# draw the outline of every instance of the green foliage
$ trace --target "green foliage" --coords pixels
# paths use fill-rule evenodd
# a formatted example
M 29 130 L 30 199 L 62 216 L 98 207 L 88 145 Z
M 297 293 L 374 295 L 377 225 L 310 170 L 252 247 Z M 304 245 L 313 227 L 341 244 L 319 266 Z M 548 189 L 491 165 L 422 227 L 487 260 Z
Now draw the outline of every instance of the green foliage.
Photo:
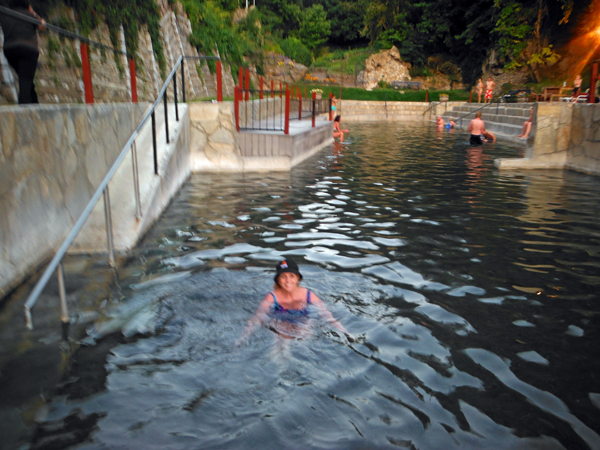
M 326 42 L 331 32 L 330 21 L 327 20 L 327 15 L 322 5 L 314 5 L 304 11 L 298 32 L 295 33 L 296 37 L 301 37 L 305 45 L 312 51 L 313 51 L 319 46 Z
M 299 38 L 289 37 L 281 41 L 280 47 L 281 51 L 289 58 L 306 66 L 310 66 L 312 62 L 312 56 L 310 51 L 303 43 Z
M 262 53 L 259 47 L 264 38 L 261 29 L 258 25 L 258 12 L 250 11 L 247 17 L 235 25 L 232 21 L 231 14 L 220 8 L 218 3 L 210 0 L 200 3 L 194 0 L 183 0 L 183 4 L 192 24 L 192 33 L 190 37 L 191 44 L 197 48 L 200 53 L 211 56 L 217 53 L 225 60 L 231 64 L 232 71 L 236 71 L 234 66 L 245 66 L 245 56 L 255 65 L 262 66 Z M 214 62 L 208 65 L 214 70 Z
M 293 32 L 299 30 L 302 16 L 303 16 L 302 3 L 300 0 L 262 0 L 259 6 L 260 10 L 260 18 L 262 26 L 275 37 L 284 38 L 288 37 Z
M 323 90 L 323 98 L 329 97 L 329 93 L 333 93 L 343 100 L 398 101 L 424 102 L 427 96 L 430 102 L 434 99 L 438 99 L 440 94 L 444 94 L 449 95 L 450 101 L 468 101 L 469 97 L 469 92 L 464 90 L 448 90 L 434 91 L 430 90 L 426 95 L 426 90 L 406 90 L 402 91 L 398 90 L 385 88 L 368 91 L 358 88 L 341 88 L 337 86 L 317 85 L 311 84 L 309 85 L 300 85 L 302 92 L 306 88 L 307 92 L 315 88 L 319 88 Z
M 330 40 L 342 44 L 356 43 L 362 41 L 361 31 L 364 27 L 364 9 L 361 2 L 353 1 L 332 1 L 323 5 L 328 13 L 327 19 L 331 21 L 331 31 Z
M 371 48 L 363 48 L 359 49 L 349 50 L 345 52 L 337 51 L 333 53 L 329 52 L 325 52 L 314 60 L 312 67 L 317 68 L 324 69 L 328 71 L 340 73 L 342 72 L 347 75 L 353 75 L 357 69 L 359 71 L 364 69 L 365 61 L 373 52 Z
M 561 56 L 553 50 L 553 45 L 545 45 L 546 40 L 551 34 L 556 32 L 555 28 L 567 22 L 573 6 L 573 0 L 538 0 L 536 3 L 524 0 L 496 0 L 495 5 L 499 12 L 499 17 L 494 30 L 498 38 L 499 55 L 504 61 L 505 69 L 512 70 L 527 65 L 534 80 L 539 81 L 538 71 L 541 66 L 554 64 Z

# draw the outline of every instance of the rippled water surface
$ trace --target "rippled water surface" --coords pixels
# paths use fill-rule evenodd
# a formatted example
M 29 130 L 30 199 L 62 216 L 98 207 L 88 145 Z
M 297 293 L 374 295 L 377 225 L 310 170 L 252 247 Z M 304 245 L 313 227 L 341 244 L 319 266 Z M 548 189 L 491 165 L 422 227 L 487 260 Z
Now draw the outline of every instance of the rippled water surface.
M 68 428 L 67 448 L 88 449 L 573 449 L 600 449 L 599 277 L 600 271 L 600 178 L 562 171 L 497 172 L 492 165 L 495 157 L 520 157 L 520 150 L 499 144 L 477 149 L 469 148 L 466 136 L 399 124 L 351 124 L 350 142 L 329 147 L 288 174 L 194 174 L 120 272 L 123 300 L 106 306 L 106 318 L 90 328 L 86 345 L 77 352 L 34 439 L 39 449 Z M 243 345 L 235 346 L 248 320 L 272 284 L 273 266 L 285 254 L 298 260 L 306 285 L 321 297 L 331 311 L 358 340 L 349 344 L 313 312 L 312 335 L 300 340 L 282 340 L 268 326 L 258 330 Z

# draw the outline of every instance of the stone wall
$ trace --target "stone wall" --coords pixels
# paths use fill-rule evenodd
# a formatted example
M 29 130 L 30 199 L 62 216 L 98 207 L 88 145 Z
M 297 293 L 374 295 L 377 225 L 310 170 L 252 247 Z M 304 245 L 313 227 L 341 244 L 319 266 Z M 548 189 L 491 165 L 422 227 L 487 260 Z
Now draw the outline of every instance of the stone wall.
M 448 109 L 451 109 L 456 102 L 444 102 L 433 104 L 422 102 L 394 102 L 372 101 L 363 101 L 345 100 L 341 99 L 338 103 L 338 109 L 343 121 L 379 121 L 384 120 L 421 122 L 441 114 Z
M 192 171 L 198 172 L 207 171 L 241 171 L 243 166 L 239 149 L 238 134 L 235 129 L 234 106 L 232 102 L 214 103 L 202 103 L 190 103 L 190 148 L 192 164 Z
M 600 104 L 574 104 L 573 109 L 567 156 L 567 168 L 583 172 L 598 175 L 600 175 Z
M 0 212 L 0 253 L 0 298 L 13 287 L 35 266 L 43 262 L 59 245 L 75 222 L 142 117 L 147 105 L 137 104 L 119 105 L 64 105 L 0 107 Z
M 411 77 L 409 72 L 410 64 L 403 62 L 399 50 L 394 46 L 389 50 L 372 55 L 366 60 L 364 73 L 361 74 L 364 88 L 369 90 L 377 87 L 380 81 L 390 84 L 394 81 L 410 81 Z
M 600 104 L 577 104 L 561 102 L 542 102 L 537 104 L 532 128 L 533 132 L 533 145 L 527 148 L 525 157 L 520 159 L 512 159 L 502 158 L 495 160 L 495 165 L 502 169 L 570 169 L 591 174 L 600 175 Z

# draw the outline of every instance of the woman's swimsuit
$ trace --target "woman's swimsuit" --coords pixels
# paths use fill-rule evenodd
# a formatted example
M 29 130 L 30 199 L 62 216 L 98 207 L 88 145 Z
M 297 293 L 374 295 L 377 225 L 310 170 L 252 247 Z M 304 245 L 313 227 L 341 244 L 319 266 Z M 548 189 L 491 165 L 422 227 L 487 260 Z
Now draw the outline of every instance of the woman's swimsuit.
M 303 309 L 296 310 L 294 309 L 287 309 L 281 306 L 278 302 L 274 292 L 269 292 L 273 297 L 274 303 L 273 312 L 282 313 L 287 313 L 298 316 L 306 316 L 308 313 L 308 304 L 311 304 L 311 291 L 307 289 L 307 296 L 306 300 L 307 304 Z

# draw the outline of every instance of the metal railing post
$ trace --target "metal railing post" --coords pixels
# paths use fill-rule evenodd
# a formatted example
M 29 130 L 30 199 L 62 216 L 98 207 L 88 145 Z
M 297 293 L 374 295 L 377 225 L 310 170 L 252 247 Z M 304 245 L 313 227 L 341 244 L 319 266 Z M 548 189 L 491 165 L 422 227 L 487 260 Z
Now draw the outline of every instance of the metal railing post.
M 129 59 L 130 77 L 131 83 L 131 91 L 132 103 L 138 103 L 137 86 L 136 67 L 135 62 L 133 57 L 132 57 L 130 58 Z
M 134 141 L 132 145 L 132 164 L 133 172 L 134 190 L 136 205 L 136 218 L 138 221 L 142 218 L 140 195 L 139 182 L 139 173 L 137 157 L 137 151 L 136 142 Z
M 111 267 L 115 267 L 114 252 L 113 238 L 112 229 L 112 221 L 111 212 L 109 191 L 109 187 L 107 185 L 103 192 L 104 198 L 105 224 L 106 228 L 107 239 L 108 255 L 108 262 Z
M 154 164 L 154 171 L 155 175 L 158 175 L 158 163 L 157 148 L 156 123 L 155 110 L 153 110 L 151 115 L 152 129 L 153 148 Z
M 94 99 L 92 83 L 89 55 L 87 43 L 81 41 L 80 48 L 82 64 L 82 72 L 84 87 L 85 96 L 85 100 L 87 104 L 94 104 Z
M 316 94 L 314 91 L 312 94 L 312 125 L 313 129 L 315 127 L 316 117 Z
M 236 126 L 236 131 L 239 132 L 240 130 L 239 107 L 239 104 L 240 90 L 238 86 L 234 86 L 234 110 Z
M 216 64 L 217 86 L 217 100 L 218 102 L 222 102 L 223 100 L 222 83 L 222 65 L 220 60 L 217 60 Z
M 58 266 L 57 271 L 59 288 L 59 292 L 61 308 L 61 320 L 64 324 L 69 322 L 68 308 L 66 298 L 66 293 L 64 277 L 64 270 L 62 262 Z
M 301 95 L 298 95 L 299 108 L 299 116 L 298 120 L 301 121 L 302 117 L 302 100 Z
M 167 91 L 165 90 L 163 98 L 164 107 L 165 123 L 166 139 L 166 143 L 169 144 L 170 142 L 169 134 L 168 115 L 168 104 Z
M 261 76 L 260 79 L 260 99 L 262 100 L 264 98 L 263 91 L 263 87 L 264 83 L 263 76 Z
M 182 88 L 182 102 L 185 103 L 186 103 L 185 83 L 185 72 L 184 70 L 185 58 L 182 59 L 181 68 Z
M 178 104 L 177 83 L 177 78 L 176 73 L 174 77 L 173 76 L 174 90 L 174 99 L 176 118 L 177 123 L 179 120 L 178 108 Z
M 284 133 L 285 135 L 289 135 L 289 130 L 290 108 L 290 92 L 289 88 L 286 87 L 285 98 L 285 120 Z

